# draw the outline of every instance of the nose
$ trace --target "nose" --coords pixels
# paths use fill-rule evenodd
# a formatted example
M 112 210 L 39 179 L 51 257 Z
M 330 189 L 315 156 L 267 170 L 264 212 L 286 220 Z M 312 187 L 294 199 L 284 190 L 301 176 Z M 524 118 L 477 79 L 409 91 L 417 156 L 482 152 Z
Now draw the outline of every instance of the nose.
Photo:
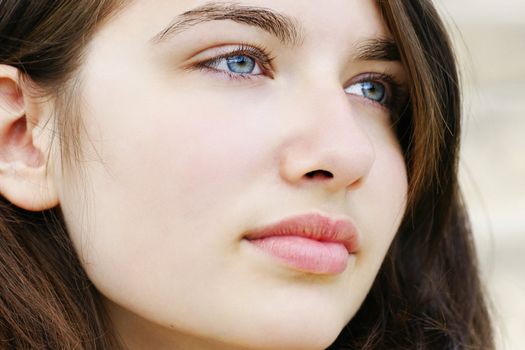
M 286 140 L 283 144 L 280 160 L 280 175 L 286 182 L 298 186 L 319 186 L 330 192 L 356 189 L 364 182 L 375 160 L 374 147 L 366 129 L 366 123 L 359 122 L 359 110 L 352 107 L 347 96 L 342 89 L 333 90 L 324 92 L 322 96 L 318 93 L 314 96 L 302 97 L 300 102 L 296 100 L 292 113 L 296 115 L 299 121 L 295 130 L 289 133 Z

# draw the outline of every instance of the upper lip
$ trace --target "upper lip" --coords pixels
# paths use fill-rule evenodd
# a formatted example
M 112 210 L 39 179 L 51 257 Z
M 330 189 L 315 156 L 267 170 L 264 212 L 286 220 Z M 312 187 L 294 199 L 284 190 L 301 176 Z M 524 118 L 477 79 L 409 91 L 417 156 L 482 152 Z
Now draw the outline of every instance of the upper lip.
M 273 236 L 299 236 L 323 242 L 329 242 L 340 243 L 344 245 L 349 253 L 355 253 L 358 249 L 359 241 L 358 233 L 354 225 L 350 220 L 344 219 L 335 219 L 319 214 L 304 214 L 290 217 L 275 223 L 248 231 L 244 238 L 251 240 L 260 239 Z

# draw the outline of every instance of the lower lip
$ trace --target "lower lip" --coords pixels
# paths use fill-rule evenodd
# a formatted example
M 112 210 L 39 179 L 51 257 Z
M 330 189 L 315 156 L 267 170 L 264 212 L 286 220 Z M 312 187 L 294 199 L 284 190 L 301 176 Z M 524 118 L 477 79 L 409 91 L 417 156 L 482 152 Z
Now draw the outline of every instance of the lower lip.
M 342 243 L 326 242 L 322 242 L 298 236 L 271 236 L 266 238 L 250 240 L 248 241 L 253 244 L 268 254 L 280 260 L 287 265 L 293 268 L 306 272 L 318 274 L 339 274 L 346 269 L 349 254 L 346 248 Z

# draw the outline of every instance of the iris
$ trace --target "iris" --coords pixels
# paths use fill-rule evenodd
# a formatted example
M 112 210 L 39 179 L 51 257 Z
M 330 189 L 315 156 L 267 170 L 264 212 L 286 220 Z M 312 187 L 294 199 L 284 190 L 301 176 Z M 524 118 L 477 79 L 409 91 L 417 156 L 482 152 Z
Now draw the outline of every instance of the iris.
M 256 66 L 256 63 L 254 59 L 244 55 L 238 55 L 232 56 L 227 58 L 227 65 L 230 71 L 234 73 L 241 74 L 249 74 L 253 72 Z
M 359 83 L 362 95 L 367 98 L 377 102 L 383 102 L 386 96 L 386 89 L 384 85 L 378 82 L 367 81 Z

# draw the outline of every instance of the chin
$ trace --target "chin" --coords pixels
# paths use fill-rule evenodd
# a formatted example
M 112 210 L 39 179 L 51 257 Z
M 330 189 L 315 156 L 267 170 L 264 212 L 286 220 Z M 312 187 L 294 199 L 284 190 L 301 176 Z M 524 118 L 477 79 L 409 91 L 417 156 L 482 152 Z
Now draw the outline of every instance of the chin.
M 242 332 L 243 336 L 243 342 L 238 344 L 240 349 L 259 350 L 268 350 L 272 349 L 287 350 L 321 350 L 325 349 L 335 341 L 347 322 L 341 321 L 338 317 L 326 315 L 319 317 L 315 317 L 308 319 L 295 315 L 282 315 L 276 314 L 274 318 L 265 322 L 247 324 L 250 329 L 246 329 Z

